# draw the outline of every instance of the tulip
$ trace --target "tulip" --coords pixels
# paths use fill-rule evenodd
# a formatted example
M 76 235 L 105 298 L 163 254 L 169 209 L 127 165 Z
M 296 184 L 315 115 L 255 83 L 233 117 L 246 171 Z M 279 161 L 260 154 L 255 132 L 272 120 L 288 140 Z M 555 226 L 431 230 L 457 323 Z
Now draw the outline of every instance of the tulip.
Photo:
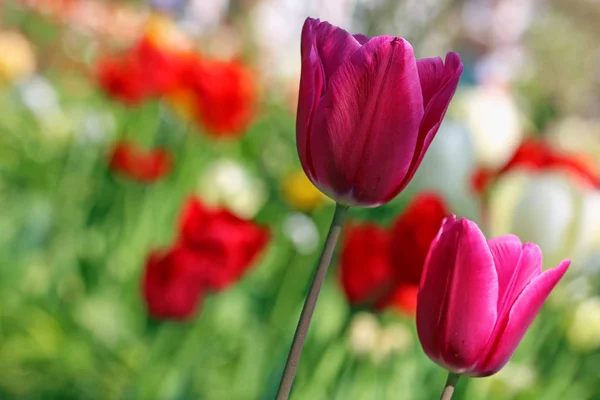
M 418 294 L 417 321 L 418 336 L 425 352 L 431 359 L 454 374 L 479 377 L 493 375 L 507 363 L 546 299 L 568 268 L 570 261 L 565 259 L 555 268 L 542 272 L 542 253 L 537 245 L 530 243 L 523 244 L 517 236 L 509 235 L 487 240 L 476 224 L 465 219 L 457 220 L 453 214 L 445 220 L 428 253 Z
M 151 316 L 157 319 L 163 319 L 186 320 L 193 316 L 207 288 L 207 271 L 204 264 L 196 257 L 194 253 L 183 247 L 176 247 L 165 252 L 152 252 L 149 256 L 143 278 L 142 286 L 145 303 Z
M 184 206 L 180 218 L 179 245 L 193 251 L 197 258 L 208 264 L 209 277 L 207 279 L 209 288 L 219 291 L 227 288 L 236 282 L 245 274 L 265 248 L 269 240 L 269 232 L 261 226 L 241 218 L 222 208 L 209 209 L 197 198 L 190 198 Z
M 390 201 L 409 183 L 439 127 L 456 89 L 463 67 L 457 54 L 448 52 L 444 63 L 440 58 L 416 59 L 410 44 L 405 39 L 389 36 L 380 36 L 369 39 L 363 35 L 354 36 L 342 29 L 317 19 L 308 18 L 303 26 L 301 47 L 302 65 L 297 120 L 297 145 L 300 159 L 306 175 L 319 189 L 341 204 L 374 207 Z
M 123 141 L 118 143 L 112 150 L 109 161 L 109 166 L 111 170 L 118 174 L 133 180 L 146 183 L 151 183 L 160 179 L 170 172 L 172 165 L 171 155 L 163 148 L 157 148 L 149 151 L 139 148 L 136 144 Z

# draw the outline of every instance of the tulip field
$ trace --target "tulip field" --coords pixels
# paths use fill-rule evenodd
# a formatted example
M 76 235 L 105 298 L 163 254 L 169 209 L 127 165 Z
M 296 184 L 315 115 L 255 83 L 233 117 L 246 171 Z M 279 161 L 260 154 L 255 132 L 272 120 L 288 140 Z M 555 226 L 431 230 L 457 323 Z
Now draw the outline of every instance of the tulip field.
M 8 0 L 0 3 L 0 400 L 355 400 L 600 399 L 600 81 L 595 59 L 600 52 L 600 35 L 594 26 L 600 7 L 584 0 L 412 1 L 339 0 L 296 2 L 285 0 L 144 0 L 109 2 L 98 0 Z

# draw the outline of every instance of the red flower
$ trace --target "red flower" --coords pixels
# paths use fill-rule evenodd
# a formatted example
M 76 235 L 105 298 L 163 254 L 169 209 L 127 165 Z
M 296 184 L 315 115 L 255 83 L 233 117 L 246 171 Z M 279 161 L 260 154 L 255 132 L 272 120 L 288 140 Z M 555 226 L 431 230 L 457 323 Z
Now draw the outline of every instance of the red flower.
M 433 193 L 421 193 L 415 197 L 406 209 L 397 219 L 390 230 L 371 224 L 348 228 L 341 255 L 341 280 L 343 288 L 350 302 L 355 305 L 367 305 L 379 310 L 392 307 L 414 316 L 416 309 L 416 298 L 424 263 L 431 243 L 437 234 L 444 218 L 448 213 L 445 203 L 439 196 Z
M 580 155 L 565 154 L 552 148 L 546 143 L 540 140 L 530 139 L 522 143 L 513 156 L 503 167 L 496 171 L 492 171 L 480 169 L 475 172 L 472 182 L 474 191 L 481 194 L 497 179 L 502 175 L 514 169 L 520 168 L 535 171 L 547 169 L 560 169 L 570 174 L 583 185 L 596 187 L 600 185 L 600 177 L 598 171 L 593 167 L 591 162 Z
M 158 47 L 146 38 L 142 38 L 137 44 L 119 57 L 110 57 L 102 59 L 98 62 L 98 80 L 102 88 L 110 95 L 128 105 L 135 105 L 152 96 L 161 96 L 177 88 L 183 79 L 182 74 L 186 67 L 188 58 L 186 54 L 165 49 Z
M 253 222 L 241 219 L 225 209 L 207 209 L 198 198 L 191 198 L 187 202 L 181 215 L 180 224 L 180 244 L 195 252 L 196 256 L 203 259 L 210 268 L 207 279 L 211 288 L 218 290 L 226 288 L 241 278 L 264 248 L 269 238 L 268 231 Z
M 390 248 L 390 236 L 388 231 L 374 224 L 367 224 L 360 226 L 350 226 L 346 231 L 340 259 L 341 266 L 340 277 L 342 287 L 350 303 L 354 305 L 372 305 L 390 293 L 394 287 L 394 270 L 389 252 Z
M 139 79 L 145 83 L 148 93 L 155 96 L 162 96 L 176 89 L 182 82 L 182 74 L 187 66 L 188 54 L 178 51 L 170 50 L 159 47 L 146 38 L 142 38 L 132 50 L 134 58 L 141 67 Z
M 143 38 L 119 58 L 112 57 L 99 60 L 97 68 L 98 80 L 102 88 L 111 96 L 129 105 L 135 105 L 150 97 L 166 95 L 173 103 L 176 109 L 188 114 L 214 136 L 238 136 L 246 130 L 253 116 L 257 97 L 256 78 L 250 70 L 238 61 L 207 60 L 194 53 L 160 47 L 147 38 Z
M 443 220 L 449 213 L 444 201 L 439 195 L 431 192 L 423 192 L 415 196 L 404 212 L 395 221 L 392 228 L 391 253 L 393 262 L 401 280 L 410 284 L 419 285 L 424 262 L 431 243 L 437 234 Z
M 143 279 L 143 293 L 147 308 L 151 316 L 160 319 L 166 319 L 185 320 L 194 314 L 206 289 L 206 266 L 196 256 L 193 252 L 183 247 L 177 247 L 166 252 L 152 252 L 147 261 L 146 268 Z
M 131 57 L 125 57 L 121 59 L 113 58 L 106 58 L 99 61 L 97 67 L 97 78 L 100 85 L 109 95 L 131 106 L 139 104 L 148 94 L 145 82 L 139 78 L 141 71 L 139 64 Z
M 142 182 L 149 183 L 157 181 L 171 170 L 172 166 L 171 158 L 166 149 L 159 148 L 149 151 L 139 148 L 136 144 L 124 141 L 116 144 L 111 153 L 109 163 L 110 168 L 115 172 L 128 178 Z
M 214 136 L 239 136 L 246 130 L 253 116 L 257 96 L 255 82 L 256 78 L 248 68 L 236 61 L 205 60 L 197 56 L 188 58 L 188 68 L 182 79 L 180 90 L 177 94 L 191 103 L 189 106 L 195 119 Z

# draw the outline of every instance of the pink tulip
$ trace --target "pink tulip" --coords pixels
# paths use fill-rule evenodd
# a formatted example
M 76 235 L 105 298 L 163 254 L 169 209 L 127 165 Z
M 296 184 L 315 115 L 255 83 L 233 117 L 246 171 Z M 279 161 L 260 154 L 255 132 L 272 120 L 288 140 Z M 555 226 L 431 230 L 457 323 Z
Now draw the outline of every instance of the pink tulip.
M 453 373 L 469 376 L 489 376 L 500 370 L 509 360 L 549 294 L 564 274 L 570 264 L 569 260 L 562 261 L 558 267 L 541 272 L 542 256 L 539 246 L 531 243 L 522 244 L 518 237 L 510 235 L 487 240 L 474 222 L 463 219 L 457 220 L 453 215 L 445 219 L 436 238 L 432 243 L 425 264 L 417 299 L 417 330 L 424 351 L 432 360 Z
M 352 35 L 342 29 L 317 19 L 308 18 L 303 27 L 301 48 L 302 66 L 297 119 L 297 143 L 300 160 L 307 175 L 319 189 L 337 201 L 346 205 L 377 206 L 390 201 L 409 183 L 440 126 L 450 101 L 456 90 L 463 66 L 457 53 L 447 53 L 445 64 L 440 57 L 416 60 L 410 44 L 402 38 L 390 36 L 378 36 L 370 39 L 363 35 Z

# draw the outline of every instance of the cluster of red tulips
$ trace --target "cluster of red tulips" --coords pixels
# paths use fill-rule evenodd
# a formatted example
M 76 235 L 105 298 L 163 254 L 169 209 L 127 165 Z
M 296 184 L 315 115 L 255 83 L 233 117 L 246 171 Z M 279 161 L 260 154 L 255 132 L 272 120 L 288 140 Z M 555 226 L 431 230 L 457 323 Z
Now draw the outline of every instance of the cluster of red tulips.
M 387 308 L 393 308 L 412 316 L 416 311 L 417 294 L 425 259 L 431 243 L 435 237 L 444 218 L 450 214 L 443 198 L 434 193 L 421 193 L 414 197 L 403 213 L 395 219 L 390 229 L 371 223 L 349 225 L 346 230 L 340 258 L 340 281 L 347 298 L 352 305 L 380 310 Z
M 251 71 L 239 61 L 223 61 L 204 58 L 196 52 L 159 45 L 147 37 L 142 37 L 134 46 L 122 54 L 106 57 L 99 60 L 97 70 L 99 84 L 109 95 L 128 105 L 133 106 L 152 98 L 161 97 L 169 101 L 172 105 L 213 136 L 236 136 L 243 133 L 252 119 L 257 96 L 254 77 Z
M 152 252 L 148 258 L 143 279 L 143 294 L 150 315 L 158 319 L 184 320 L 193 316 L 203 297 L 211 291 L 216 292 L 226 289 L 239 280 L 248 270 L 267 244 L 270 236 L 267 230 L 251 221 L 242 219 L 223 208 L 209 209 L 197 198 L 189 198 L 184 205 L 180 215 L 178 234 L 176 241 L 169 249 Z

